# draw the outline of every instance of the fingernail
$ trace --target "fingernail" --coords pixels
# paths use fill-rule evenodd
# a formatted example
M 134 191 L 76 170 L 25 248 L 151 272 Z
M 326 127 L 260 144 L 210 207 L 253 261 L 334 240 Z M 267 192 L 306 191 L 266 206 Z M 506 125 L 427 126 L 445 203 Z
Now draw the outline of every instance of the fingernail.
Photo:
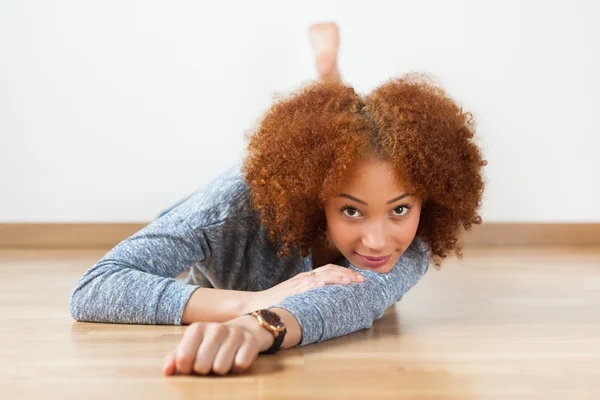
M 343 278 L 342 276 L 342 280 L 345 282 L 350 282 L 350 279 L 349 278 L 344 276 Z

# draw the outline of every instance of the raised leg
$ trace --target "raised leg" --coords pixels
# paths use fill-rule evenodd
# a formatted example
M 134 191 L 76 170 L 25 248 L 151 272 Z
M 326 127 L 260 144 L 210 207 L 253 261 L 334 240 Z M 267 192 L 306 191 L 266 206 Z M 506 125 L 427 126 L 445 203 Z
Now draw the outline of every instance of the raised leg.
M 339 29 L 336 23 L 332 22 L 315 23 L 310 26 L 309 31 L 309 38 L 315 57 L 316 66 L 320 79 L 326 79 L 341 80 L 339 71 L 337 67 L 337 58 L 339 47 Z

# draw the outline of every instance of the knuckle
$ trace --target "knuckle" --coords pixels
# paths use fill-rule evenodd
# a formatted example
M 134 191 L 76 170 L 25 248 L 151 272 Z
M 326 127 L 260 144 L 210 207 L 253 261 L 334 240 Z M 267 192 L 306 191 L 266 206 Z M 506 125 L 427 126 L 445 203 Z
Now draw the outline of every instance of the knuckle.
M 215 374 L 220 375 L 224 375 L 228 373 L 229 372 L 227 368 L 224 366 L 220 364 L 216 365 L 214 365 L 212 370 Z
M 177 369 L 183 372 L 184 372 L 188 371 L 190 366 L 191 366 L 192 361 L 191 356 L 185 353 L 180 353 L 182 354 L 177 354 L 176 359 L 176 365 Z
M 248 369 L 250 365 L 247 360 L 243 360 L 235 363 L 235 367 L 236 371 L 241 372 L 242 372 Z
M 212 337 L 223 337 L 228 334 L 229 329 L 228 327 L 220 323 L 211 323 L 206 327 L 207 334 L 211 336 Z
M 204 328 L 204 323 L 198 322 L 194 322 L 187 327 L 186 333 L 193 335 L 200 333 Z
M 237 330 L 233 330 L 231 334 L 232 338 L 232 340 L 236 342 L 236 343 L 241 341 L 244 337 L 244 333 L 242 330 L 236 329 Z
M 229 326 L 219 323 L 216 327 L 215 329 L 217 333 L 222 334 L 228 334 L 231 328 Z
M 213 336 L 214 332 L 215 332 L 215 328 L 211 323 L 207 323 L 204 329 L 204 337 L 205 339 Z
M 204 366 L 206 365 L 197 364 L 195 365 L 194 366 L 194 372 L 198 373 L 196 374 L 200 374 L 204 375 L 209 373 L 210 371 L 210 367 Z
M 206 330 L 212 332 L 213 332 L 219 329 L 219 323 L 212 322 L 208 322 L 207 324 L 206 322 Z
M 251 333 L 246 331 L 243 335 L 244 342 L 245 341 L 249 343 L 254 346 L 256 346 L 258 345 L 258 341 L 256 337 L 252 334 Z

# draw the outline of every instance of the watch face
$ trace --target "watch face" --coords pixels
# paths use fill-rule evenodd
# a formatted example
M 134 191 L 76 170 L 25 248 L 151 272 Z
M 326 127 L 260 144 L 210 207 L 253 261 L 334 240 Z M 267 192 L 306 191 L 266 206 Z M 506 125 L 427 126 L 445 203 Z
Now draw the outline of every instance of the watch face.
M 261 310 L 260 313 L 265 322 L 270 325 L 278 329 L 280 329 L 284 327 L 283 321 L 281 319 L 276 313 L 266 310 Z

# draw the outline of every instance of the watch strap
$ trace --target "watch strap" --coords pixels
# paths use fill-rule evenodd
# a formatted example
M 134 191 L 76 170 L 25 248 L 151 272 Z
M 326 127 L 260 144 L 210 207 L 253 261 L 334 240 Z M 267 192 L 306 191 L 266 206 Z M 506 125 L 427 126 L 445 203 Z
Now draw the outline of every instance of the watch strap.
M 287 331 L 284 326 L 284 330 L 278 333 L 277 337 L 275 337 L 274 332 L 271 331 L 266 328 L 262 327 L 265 329 L 269 331 L 274 337 L 274 341 L 272 345 L 266 350 L 260 353 L 265 354 L 274 354 L 278 352 L 282 349 L 282 344 L 286 335 Z M 251 315 L 255 317 L 256 318 L 252 311 L 248 313 L 244 315 Z
M 281 345 L 282 345 L 286 332 L 286 330 L 285 330 L 281 332 L 280 331 L 277 337 L 275 339 L 271 347 L 263 352 L 261 353 L 268 354 L 274 354 L 278 352 L 282 349 Z

